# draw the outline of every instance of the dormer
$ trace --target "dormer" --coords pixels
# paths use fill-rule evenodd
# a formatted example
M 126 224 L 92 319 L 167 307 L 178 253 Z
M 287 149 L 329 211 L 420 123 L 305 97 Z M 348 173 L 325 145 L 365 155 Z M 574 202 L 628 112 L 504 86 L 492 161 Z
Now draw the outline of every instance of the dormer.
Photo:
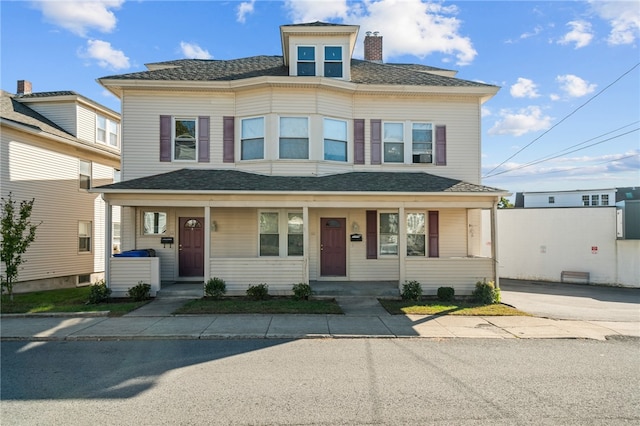
M 351 79 L 351 73 L 350 64 L 360 26 L 326 23 L 317 21 L 313 23 L 286 25 L 280 26 L 284 64 L 289 70 L 289 76 L 312 77 L 324 77 L 340 79 L 348 81 Z

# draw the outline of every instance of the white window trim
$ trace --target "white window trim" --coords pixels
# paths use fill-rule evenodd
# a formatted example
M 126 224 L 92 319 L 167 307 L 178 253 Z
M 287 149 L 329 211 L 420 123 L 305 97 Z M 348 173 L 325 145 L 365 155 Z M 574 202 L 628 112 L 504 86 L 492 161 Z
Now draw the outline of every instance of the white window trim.
M 288 214 L 291 213 L 299 214 L 303 217 L 303 211 L 298 209 L 259 209 L 257 216 L 257 229 L 258 234 L 257 243 L 257 255 L 261 258 L 302 258 L 306 254 L 288 256 Z M 278 242 L 279 256 L 260 256 L 260 216 L 264 213 L 278 213 Z M 304 223 L 303 222 L 303 236 L 308 224 Z
M 81 191 L 87 191 L 92 188 L 93 172 L 93 165 L 92 161 L 80 159 L 78 163 L 78 189 Z M 81 177 L 84 176 L 88 176 L 89 178 L 89 188 L 82 188 L 81 183 Z M 82 172 L 82 164 L 84 163 L 88 163 L 89 167 L 89 174 L 87 175 L 83 173 Z
M 403 224 L 405 228 L 405 240 L 403 249 L 405 256 L 409 259 L 420 259 L 428 257 L 428 220 L 429 218 L 428 211 L 420 210 L 412 210 L 410 211 L 405 211 L 405 220 Z M 424 234 L 410 234 L 406 229 L 408 226 L 408 214 L 422 214 L 424 217 Z M 407 250 L 408 246 L 409 236 L 412 235 L 424 235 L 424 255 L 409 255 Z
M 314 62 L 315 76 L 308 76 L 304 75 L 301 77 L 316 77 L 321 75 L 319 68 L 319 63 L 318 46 L 310 44 L 296 44 L 295 47 L 295 76 L 299 76 L 298 67 L 298 63 L 301 62 L 307 63 L 311 63 L 313 61 L 305 60 L 300 60 L 298 57 L 298 47 L 312 47 L 314 50 L 314 59 L 313 64 Z M 324 56 L 324 52 L 322 48 L 322 56 Z
M 267 123 L 267 116 L 262 115 L 260 116 L 255 116 L 243 117 L 238 120 L 238 124 L 239 128 L 237 129 L 239 136 L 239 141 L 236 156 L 242 162 L 263 161 L 267 159 Z M 242 144 L 243 140 L 242 129 L 242 122 L 245 120 L 257 119 L 255 118 L 263 118 L 263 149 L 262 158 L 258 159 L 248 159 L 246 160 L 242 159 Z
M 105 143 L 110 146 L 116 148 L 120 146 L 120 124 L 116 121 L 108 119 L 106 124 L 107 128 L 106 135 L 107 140 Z M 111 139 L 110 135 L 112 134 L 109 129 L 109 123 L 113 123 L 115 126 L 115 131 L 116 141 L 115 145 L 111 143 Z
M 407 121 L 383 121 L 381 129 L 382 134 L 381 137 L 381 149 L 382 147 L 381 158 L 382 164 L 389 164 L 394 165 L 403 164 L 407 164 L 407 157 L 408 145 L 410 145 L 407 141 Z M 403 124 L 403 142 L 402 140 L 404 157 L 402 162 L 389 162 L 385 161 L 385 148 L 384 129 L 386 124 Z M 401 143 L 399 142 L 386 142 L 389 143 Z M 411 147 L 409 147 L 409 151 L 411 152 Z
M 141 215 L 141 219 L 140 234 L 143 236 L 149 236 L 166 235 L 169 223 L 169 215 L 166 211 L 156 210 L 143 210 Z M 152 232 L 149 233 L 145 232 L 145 216 L 147 213 L 158 214 L 165 214 L 165 228 L 164 232 L 160 232 L 156 233 Z
M 434 165 L 436 160 L 435 155 L 436 146 L 435 135 L 436 124 L 432 121 L 426 120 L 388 120 L 382 121 L 381 136 L 381 141 L 382 147 L 381 158 L 382 164 L 398 165 L 402 164 L 418 166 Z M 431 152 L 432 158 L 430 163 L 413 163 L 413 138 L 412 136 L 413 124 L 430 124 L 432 128 L 432 147 Z M 385 124 L 403 124 L 403 147 L 404 155 L 403 162 L 391 162 L 385 161 L 385 151 L 384 128 Z
M 307 161 L 312 160 L 313 156 L 313 150 L 311 136 L 311 128 L 312 124 L 310 116 L 294 115 L 277 115 L 277 127 L 276 154 L 276 159 L 279 161 L 288 161 L 292 162 L 301 161 Z M 281 158 L 280 153 L 281 126 L 281 125 L 281 118 L 307 118 L 307 132 L 308 154 L 308 158 Z
M 95 119 L 95 139 L 96 143 L 105 144 L 107 144 L 108 136 L 108 121 L 107 117 L 104 116 L 99 114 L 96 114 Z M 103 130 L 105 135 L 105 139 L 101 141 L 98 137 L 98 135 L 100 130 Z M 100 119 L 104 119 L 105 125 L 104 129 L 99 126 L 99 123 Z
M 93 225 L 92 221 L 84 220 L 78 220 L 77 248 L 77 252 L 82 255 L 87 254 L 92 254 L 94 249 L 93 229 Z M 81 237 L 84 238 L 88 238 L 89 242 L 89 251 L 80 251 L 80 224 L 82 223 L 88 224 L 89 232 L 88 237 Z
M 346 79 L 345 54 L 345 49 L 343 45 L 338 45 L 328 44 L 326 45 L 322 45 L 322 71 L 321 75 L 324 76 L 324 65 L 326 62 L 335 63 L 341 62 L 342 73 L 342 77 L 328 77 L 326 78 L 341 79 Z M 341 61 L 331 60 L 327 60 L 325 56 L 325 47 L 338 47 L 341 49 L 342 57 Z
M 352 133 L 350 124 L 350 120 L 340 119 L 342 118 L 329 117 L 323 116 L 322 119 L 323 136 L 321 141 L 322 149 L 322 160 L 332 162 L 338 164 L 349 164 L 351 161 L 352 144 L 350 135 Z M 325 130 L 325 121 L 327 120 L 340 121 L 346 123 L 346 157 L 345 161 L 337 160 L 331 160 L 325 159 L 325 141 L 326 137 Z M 311 149 L 310 151 L 310 157 L 311 155 Z
M 405 161 L 411 164 L 422 165 L 431 165 L 435 164 L 435 147 L 436 143 L 435 138 L 435 123 L 428 121 L 408 121 L 408 127 L 407 131 L 409 144 L 410 144 L 408 158 L 405 158 Z M 421 162 L 415 163 L 413 161 L 413 124 L 420 124 L 431 125 L 431 162 L 419 163 Z
M 402 218 L 400 218 L 400 212 L 392 210 L 380 210 L 376 213 L 378 214 L 377 231 L 377 246 L 378 258 L 391 259 L 398 258 L 402 249 L 400 245 L 400 237 L 401 231 L 400 227 L 403 222 Z M 398 222 L 397 243 L 397 254 L 392 254 L 382 253 L 381 246 L 381 214 L 396 214 L 398 217 Z
M 193 163 L 198 161 L 198 146 L 199 142 L 198 125 L 198 117 L 182 116 L 172 116 L 171 139 L 171 162 L 180 162 Z M 175 139 L 176 125 L 176 121 L 195 121 L 195 152 L 194 159 L 179 159 L 175 158 L 175 147 L 176 143 Z

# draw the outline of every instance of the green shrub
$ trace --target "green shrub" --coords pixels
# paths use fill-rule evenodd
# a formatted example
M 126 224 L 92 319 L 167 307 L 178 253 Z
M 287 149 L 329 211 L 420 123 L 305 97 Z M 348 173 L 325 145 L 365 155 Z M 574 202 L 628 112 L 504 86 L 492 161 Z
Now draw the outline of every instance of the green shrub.
M 249 287 L 246 292 L 247 297 L 256 300 L 266 300 L 269 298 L 268 289 L 268 285 L 264 283 L 263 284 L 255 285 Z
M 211 297 L 215 299 L 219 299 L 226 294 L 226 285 L 224 280 L 216 277 L 209 279 L 205 284 L 205 294 L 207 297 Z
M 486 305 L 498 303 L 500 302 L 500 291 L 497 287 L 496 289 L 493 281 L 487 282 L 486 279 L 481 282 L 480 281 L 476 283 L 476 287 L 472 294 L 473 301 Z
M 132 298 L 135 302 L 144 301 L 150 299 L 150 292 L 151 286 L 139 280 L 138 284 L 131 288 L 127 291 L 127 295 Z
M 86 304 L 99 304 L 108 301 L 109 297 L 111 293 L 111 289 L 107 287 L 107 286 L 104 280 L 100 280 L 90 285 L 89 297 Z
M 454 288 L 450 287 L 439 287 L 437 291 L 437 296 L 440 301 L 444 301 L 448 302 L 453 300 L 455 295 L 455 291 Z
M 420 301 L 422 294 L 422 288 L 420 283 L 416 281 L 406 281 L 402 289 L 401 296 L 403 300 L 407 300 Z
M 296 300 L 308 300 L 312 293 L 311 285 L 303 283 L 293 284 L 293 288 L 294 298 Z

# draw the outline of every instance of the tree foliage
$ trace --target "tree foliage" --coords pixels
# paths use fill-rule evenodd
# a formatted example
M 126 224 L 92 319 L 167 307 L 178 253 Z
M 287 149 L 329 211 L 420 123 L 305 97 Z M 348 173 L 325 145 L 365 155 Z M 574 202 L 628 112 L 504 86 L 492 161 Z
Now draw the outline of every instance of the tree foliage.
M 497 208 L 500 209 L 509 208 L 513 208 L 514 206 L 507 198 L 503 197 L 502 196 L 500 200 L 498 203 Z
M 26 251 L 30 244 L 35 240 L 36 230 L 39 224 L 32 224 L 30 219 L 35 199 L 21 201 L 17 207 L 17 201 L 12 199 L 12 195 L 10 192 L 7 198 L 2 197 L 2 218 L 0 224 L 0 233 L 2 237 L 2 241 L 0 251 L 0 261 L 4 263 L 4 276 L 0 277 L 2 290 L 7 292 L 13 301 L 13 285 L 17 280 L 20 265 L 25 262 L 22 256 Z

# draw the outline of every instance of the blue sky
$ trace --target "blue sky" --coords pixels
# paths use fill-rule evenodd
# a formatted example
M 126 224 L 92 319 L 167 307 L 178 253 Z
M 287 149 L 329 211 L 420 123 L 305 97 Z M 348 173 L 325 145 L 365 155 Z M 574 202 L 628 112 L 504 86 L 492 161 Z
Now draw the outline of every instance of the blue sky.
M 640 1 L 453 1 L 437 2 L 418 0 L 319 1 L 128 1 L 118 0 L 84 1 L 4 1 L 0 2 L 1 36 L 1 89 L 15 93 L 17 79 L 31 80 L 34 91 L 73 90 L 119 112 L 119 100 L 108 94 L 95 80 L 103 76 L 144 70 L 144 64 L 182 58 L 229 59 L 258 55 L 281 55 L 279 25 L 292 23 L 321 21 L 361 25 L 355 57 L 362 58 L 362 40 L 366 31 L 379 31 L 383 38 L 385 62 L 417 63 L 459 71 L 457 77 L 501 86 L 500 92 L 483 106 L 482 137 L 483 184 L 513 191 L 596 189 L 640 185 Z

